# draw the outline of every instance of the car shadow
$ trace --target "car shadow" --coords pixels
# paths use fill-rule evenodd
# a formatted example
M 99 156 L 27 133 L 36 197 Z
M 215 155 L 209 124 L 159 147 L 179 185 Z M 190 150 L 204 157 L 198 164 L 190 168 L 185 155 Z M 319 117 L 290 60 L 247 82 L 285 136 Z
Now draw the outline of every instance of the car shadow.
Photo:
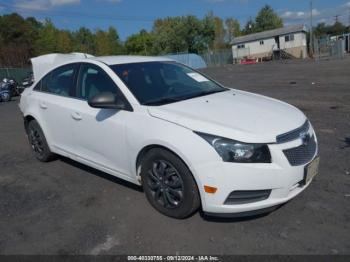
M 91 174 L 102 178 L 118 184 L 139 192 L 142 193 L 144 192 L 142 187 L 104 172 L 88 166 L 68 158 L 62 156 L 58 156 L 58 160 L 75 167 L 83 170 Z M 201 218 L 206 221 L 216 223 L 234 223 L 250 221 L 262 218 L 267 216 L 271 213 L 275 212 L 287 203 L 282 204 L 271 211 L 268 211 L 265 213 L 254 215 L 249 215 L 234 217 L 218 217 L 206 214 L 200 207 L 198 212 Z M 193 213 L 190 217 L 194 216 L 197 213 Z
M 127 181 L 114 176 L 104 172 L 88 166 L 68 158 L 62 156 L 58 156 L 58 159 L 63 162 L 70 165 L 83 170 L 93 175 L 106 179 L 110 181 L 137 191 L 139 192 L 143 192 L 143 191 L 142 187 Z
M 96 116 L 96 121 L 101 122 L 111 117 L 119 112 L 121 110 L 111 109 L 102 109 L 99 111 L 98 112 Z

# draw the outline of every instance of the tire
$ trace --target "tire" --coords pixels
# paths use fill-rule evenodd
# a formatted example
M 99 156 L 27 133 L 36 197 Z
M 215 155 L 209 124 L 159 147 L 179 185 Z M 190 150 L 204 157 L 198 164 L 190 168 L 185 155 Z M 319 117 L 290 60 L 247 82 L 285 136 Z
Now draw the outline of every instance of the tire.
M 5 93 L 1 94 L 1 101 L 5 102 L 9 102 L 11 99 L 11 95 L 8 93 Z
M 50 150 L 43 132 L 41 128 L 36 120 L 33 120 L 28 123 L 27 132 L 29 143 L 35 156 L 39 161 L 44 162 L 48 162 L 54 159 L 54 155 Z
M 167 216 L 180 219 L 185 218 L 196 212 L 200 205 L 200 200 L 197 185 L 190 171 L 181 159 L 174 154 L 166 150 L 157 148 L 158 149 L 151 149 L 146 155 L 142 161 L 141 166 L 141 175 L 144 191 L 147 199 L 154 208 L 161 213 Z

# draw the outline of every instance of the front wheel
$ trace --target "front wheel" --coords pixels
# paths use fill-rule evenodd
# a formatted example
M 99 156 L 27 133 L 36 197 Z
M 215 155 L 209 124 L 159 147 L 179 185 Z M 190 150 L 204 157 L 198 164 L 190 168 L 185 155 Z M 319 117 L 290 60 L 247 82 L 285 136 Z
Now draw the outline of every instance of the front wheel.
M 166 150 L 160 149 L 151 149 L 142 161 L 141 170 L 141 175 L 143 186 L 147 199 L 154 208 L 165 215 L 176 218 L 186 218 L 196 211 L 200 205 L 200 200 L 197 186 L 193 177 L 188 167 L 184 164 L 182 160 L 172 153 Z

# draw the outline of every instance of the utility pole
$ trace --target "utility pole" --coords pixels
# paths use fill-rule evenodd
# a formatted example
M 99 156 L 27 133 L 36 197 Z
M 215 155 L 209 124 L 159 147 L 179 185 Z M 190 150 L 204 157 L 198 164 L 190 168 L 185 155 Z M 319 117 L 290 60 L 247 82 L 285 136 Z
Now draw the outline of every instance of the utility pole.
M 312 58 L 313 56 L 313 3 L 314 2 L 310 1 L 310 54 Z
M 336 15 L 334 16 L 335 18 L 335 23 L 338 23 L 339 19 L 338 20 L 339 16 L 340 15 Z

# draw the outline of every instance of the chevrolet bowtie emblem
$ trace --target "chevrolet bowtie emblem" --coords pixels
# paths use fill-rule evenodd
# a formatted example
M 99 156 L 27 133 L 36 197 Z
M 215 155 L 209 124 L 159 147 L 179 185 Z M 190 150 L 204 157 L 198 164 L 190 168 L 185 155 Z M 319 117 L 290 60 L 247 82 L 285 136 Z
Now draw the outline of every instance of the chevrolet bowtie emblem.
M 302 145 L 307 145 L 310 141 L 311 137 L 309 133 L 305 132 L 301 132 L 299 136 L 302 141 Z

